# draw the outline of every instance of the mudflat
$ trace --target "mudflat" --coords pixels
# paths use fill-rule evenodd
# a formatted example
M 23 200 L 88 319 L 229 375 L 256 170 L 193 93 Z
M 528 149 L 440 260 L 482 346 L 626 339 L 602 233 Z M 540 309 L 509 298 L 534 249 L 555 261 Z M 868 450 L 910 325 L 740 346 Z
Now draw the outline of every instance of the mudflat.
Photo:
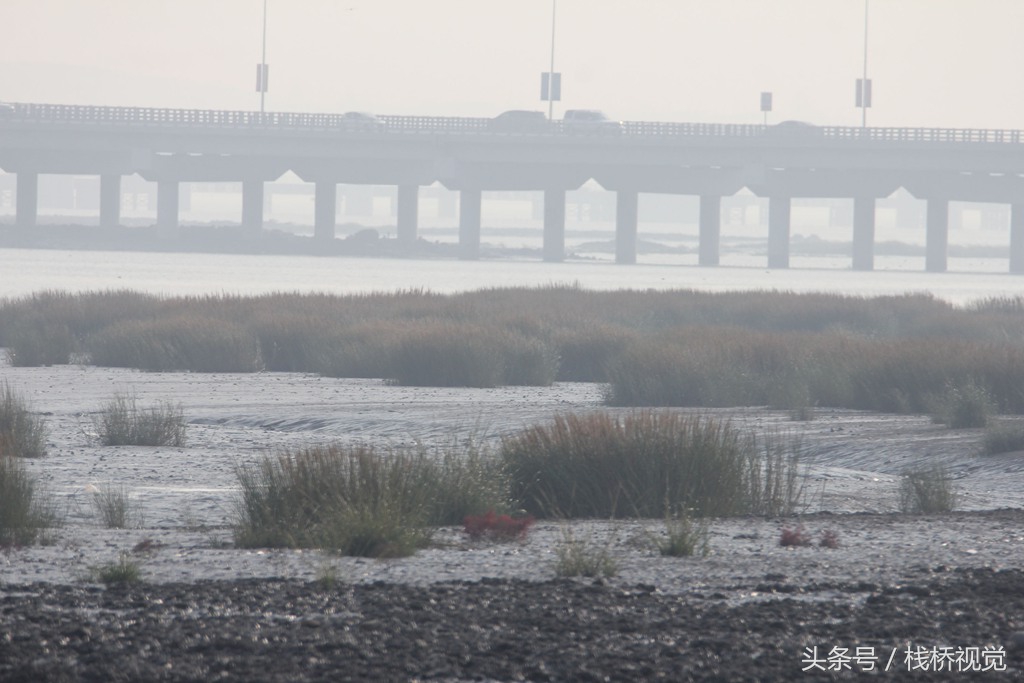
M 43 543 L 0 554 L 0 680 L 712 680 L 830 680 L 879 674 L 897 680 L 1011 680 L 1024 673 L 1024 454 L 981 455 L 982 430 L 951 430 L 927 418 L 819 408 L 811 421 L 793 422 L 787 413 L 756 408 L 695 411 L 774 438 L 792 439 L 802 455 L 803 505 L 795 517 L 709 520 L 710 555 L 667 559 L 653 550 L 651 540 L 665 528 L 659 520 L 542 521 L 521 543 L 474 543 L 457 528 L 438 529 L 432 546 L 409 558 L 378 561 L 305 551 L 236 549 L 231 542 L 237 467 L 284 448 L 331 441 L 450 447 L 468 439 L 485 446 L 558 413 L 603 410 L 601 385 L 566 383 L 540 388 L 454 389 L 397 387 L 380 382 L 283 373 L 227 374 L 151 373 L 86 366 L 19 368 L 2 365 L 2 376 L 49 424 L 48 455 L 24 463 L 66 511 L 66 523 Z M 189 425 L 184 447 L 103 447 L 96 436 L 94 419 L 116 393 L 134 393 L 142 406 L 160 400 L 180 403 Z M 955 476 L 958 512 L 915 517 L 897 513 L 897 488 L 904 469 L 928 463 L 943 464 Z M 612 577 L 567 580 L 555 577 L 555 550 L 570 536 L 607 548 L 618 568 Z M 103 529 L 91 505 L 93 492 L 108 486 L 126 486 L 144 517 L 137 529 Z M 123 552 L 141 567 L 141 584 L 103 587 L 91 580 L 91 568 L 118 560 Z M 807 547 L 781 547 L 782 530 L 801 528 L 813 542 Z M 824 533 L 839 540 L 835 549 L 819 544 Z

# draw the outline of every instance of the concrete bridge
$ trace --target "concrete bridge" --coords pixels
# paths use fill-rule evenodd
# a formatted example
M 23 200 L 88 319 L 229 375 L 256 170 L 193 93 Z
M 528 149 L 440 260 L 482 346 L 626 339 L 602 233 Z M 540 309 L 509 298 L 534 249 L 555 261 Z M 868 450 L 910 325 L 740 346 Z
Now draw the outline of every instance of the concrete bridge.
M 1009 272 L 1024 273 L 1024 130 L 817 127 L 797 124 L 761 125 L 625 122 L 620 130 L 575 130 L 558 121 L 521 131 L 497 130 L 487 118 L 381 116 L 378 121 L 353 120 L 342 115 L 17 104 L 0 110 L 0 169 L 17 174 L 16 223 L 26 229 L 37 223 L 39 173 L 100 176 L 100 224 L 110 227 L 120 222 L 121 176 L 136 174 L 157 184 L 157 226 L 172 231 L 178 224 L 180 182 L 242 182 L 242 224 L 256 231 L 263 227 L 264 185 L 290 171 L 315 186 L 314 235 L 320 241 L 334 238 L 338 184 L 397 185 L 397 239 L 411 244 L 417 237 L 419 188 L 437 182 L 460 193 L 459 247 L 462 258 L 477 258 L 480 247 L 482 191 L 525 190 L 544 192 L 543 258 L 554 262 L 564 258 L 566 193 L 592 179 L 616 194 L 616 262 L 636 262 L 638 193 L 682 194 L 699 196 L 699 264 L 718 265 L 722 199 L 746 188 L 769 201 L 767 267 L 789 267 L 791 201 L 795 198 L 848 198 L 853 200 L 852 266 L 860 271 L 874 268 L 875 202 L 902 188 L 926 202 L 926 270 L 946 271 L 950 201 L 1010 204 Z

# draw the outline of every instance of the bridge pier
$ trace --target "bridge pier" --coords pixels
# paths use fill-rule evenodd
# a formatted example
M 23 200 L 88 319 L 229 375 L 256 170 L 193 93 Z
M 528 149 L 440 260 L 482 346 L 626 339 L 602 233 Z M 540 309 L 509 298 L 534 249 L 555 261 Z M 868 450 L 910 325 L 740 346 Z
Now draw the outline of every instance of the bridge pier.
M 929 197 L 927 201 L 926 220 L 926 272 L 946 272 L 947 265 L 949 201 L 944 198 Z
M 1011 205 L 1010 218 L 1009 272 L 1016 274 L 1024 273 L 1024 204 L 1015 203 Z
M 178 228 L 179 222 L 180 182 L 176 179 L 162 179 L 157 181 L 157 228 L 161 230 L 173 230 Z
M 616 194 L 616 264 L 635 264 L 637 259 L 638 207 L 638 192 L 634 190 L 618 190 Z
M 122 177 L 118 174 L 101 174 L 100 179 L 100 192 L 99 223 L 101 227 L 109 228 L 119 226 L 121 215 L 121 191 Z
M 36 227 L 38 214 L 39 193 L 38 188 L 39 180 L 38 173 L 27 171 L 18 171 L 16 183 L 16 226 L 24 228 Z
M 459 223 L 459 258 L 465 260 L 474 260 L 479 258 L 481 238 L 482 194 L 481 189 L 470 189 L 462 188 L 460 192 Z
M 259 233 L 263 227 L 265 202 L 265 185 L 263 179 L 245 179 L 242 183 L 242 207 L 241 224 L 244 229 Z
M 408 247 L 414 244 L 417 240 L 419 185 L 398 185 L 397 198 L 397 208 L 396 227 L 397 239 L 400 245 Z
M 784 269 L 789 267 L 790 249 L 791 198 L 787 196 L 771 196 L 769 200 L 768 223 L 768 245 L 767 264 L 768 268 L 775 268 Z
M 330 241 L 335 238 L 337 199 L 337 184 L 334 180 L 324 181 L 317 180 L 315 184 L 314 213 L 314 239 L 322 241 Z
M 854 270 L 867 271 L 873 270 L 874 262 L 874 246 L 876 215 L 876 201 L 873 196 L 854 197 L 853 205 L 852 267 Z
M 566 191 L 564 189 L 554 190 L 544 190 L 543 207 L 543 260 L 547 262 L 560 262 L 564 260 L 565 254 Z
M 702 266 L 718 266 L 720 262 L 721 203 L 722 199 L 717 195 L 701 195 L 699 201 L 699 231 L 698 264 Z

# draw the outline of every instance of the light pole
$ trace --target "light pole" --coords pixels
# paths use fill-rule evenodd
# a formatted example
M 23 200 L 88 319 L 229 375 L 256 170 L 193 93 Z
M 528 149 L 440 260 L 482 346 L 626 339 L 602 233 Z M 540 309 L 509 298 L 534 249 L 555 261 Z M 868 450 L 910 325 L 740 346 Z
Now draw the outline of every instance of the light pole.
M 871 104 L 871 83 L 868 77 L 868 32 L 869 0 L 864 0 L 864 29 L 863 34 L 864 38 L 863 49 L 863 67 L 862 78 L 858 86 L 857 100 L 862 112 L 862 127 L 866 127 L 866 110 Z
M 554 88 L 554 70 L 555 48 L 556 26 L 556 20 L 557 0 L 552 0 L 552 19 L 551 42 L 550 64 L 549 71 L 549 84 L 550 89 L 548 93 L 549 107 L 548 117 L 551 121 L 553 117 L 553 106 L 554 98 L 553 94 Z
M 555 101 L 560 99 L 561 74 L 554 71 L 555 48 L 557 0 L 552 0 L 551 50 L 549 71 L 541 73 L 541 100 L 549 102 L 548 113 L 548 118 L 550 121 L 553 117 L 553 105 Z
M 261 120 L 265 112 L 265 96 L 267 91 L 269 70 L 266 60 L 267 15 L 267 0 L 263 0 L 262 42 L 261 62 L 258 66 L 257 71 L 257 89 L 260 93 L 260 108 Z

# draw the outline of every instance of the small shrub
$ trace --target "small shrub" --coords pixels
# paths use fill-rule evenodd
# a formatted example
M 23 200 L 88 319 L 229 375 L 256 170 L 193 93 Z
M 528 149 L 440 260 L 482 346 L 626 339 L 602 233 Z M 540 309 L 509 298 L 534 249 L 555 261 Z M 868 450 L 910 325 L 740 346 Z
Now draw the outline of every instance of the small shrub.
M 102 443 L 108 446 L 128 445 L 149 446 L 168 446 L 179 447 L 185 444 L 186 426 L 181 406 L 165 402 L 161 402 L 147 410 L 139 407 L 135 395 L 116 394 L 112 400 L 103 410 L 96 422 L 96 428 Z
M 128 553 L 122 552 L 116 562 L 90 567 L 90 574 L 93 580 L 109 585 L 116 584 L 129 584 L 141 581 L 141 572 L 140 565 L 131 559 Z
M 539 517 L 606 518 L 619 514 L 650 518 L 663 517 L 666 504 L 672 509 L 686 508 L 701 516 L 720 516 L 787 508 L 792 501 L 779 500 L 795 491 L 795 461 L 778 448 L 765 450 L 725 422 L 673 413 L 642 411 L 619 417 L 603 412 L 581 415 L 558 415 L 552 424 L 532 427 L 503 441 L 500 454 L 510 476 L 512 497 L 529 513 Z
M 319 547 L 350 555 L 382 557 L 409 555 L 430 541 L 432 524 L 449 523 L 453 513 L 474 514 L 505 504 L 507 497 L 498 469 L 490 469 L 485 458 L 474 460 L 472 456 L 462 459 L 452 452 L 440 457 L 423 451 L 377 450 L 371 447 L 330 445 L 312 447 L 264 459 L 237 471 L 242 493 L 237 508 L 235 531 L 236 544 L 245 547 Z M 467 493 L 461 489 L 461 484 L 481 483 L 479 491 Z
M 32 414 L 23 399 L 12 389 L 8 383 L 4 382 L 0 391 L 0 453 L 20 457 L 40 457 L 45 455 L 46 426 L 42 418 Z
M 665 522 L 665 534 L 654 539 L 655 546 L 660 554 L 667 557 L 689 557 L 695 555 L 706 556 L 710 550 L 709 538 L 710 532 L 706 522 L 693 520 L 687 512 L 684 511 L 678 514 L 667 516 Z
M 996 404 L 990 393 L 983 385 L 971 380 L 961 384 L 948 384 L 941 395 L 932 399 L 933 407 L 931 412 L 934 421 L 948 426 L 953 429 L 978 428 L 987 426 L 991 414 L 996 412 Z
M 3 444 L 0 444 L 0 547 L 8 548 L 29 545 L 37 539 L 41 531 L 56 526 L 59 522 L 55 504 L 38 489 L 36 480 L 28 474 L 24 466 L 18 459 L 6 454 Z
M 984 433 L 983 450 L 984 454 L 993 455 L 1024 450 L 1024 424 L 1016 423 L 1000 423 L 989 426 Z
M 952 476 L 946 468 L 936 465 L 908 470 L 902 475 L 899 490 L 899 508 L 903 513 L 924 514 L 931 514 L 949 512 L 955 508 L 957 499 L 953 484 Z
M 599 544 L 591 540 L 576 539 L 570 530 L 566 530 L 563 534 L 563 538 L 555 550 L 556 554 L 555 569 L 556 575 L 560 577 L 608 577 L 615 576 L 618 572 L 618 565 L 613 557 L 607 544 Z
M 836 549 L 840 547 L 839 533 L 832 529 L 824 529 L 821 533 L 819 540 L 819 546 L 830 549 Z
M 802 524 L 794 528 L 785 527 L 781 530 L 779 545 L 783 547 L 804 547 L 813 545 L 813 540 Z
M 113 486 L 112 484 L 95 491 L 92 495 L 93 507 L 104 526 L 113 529 L 123 529 L 142 526 L 144 522 L 144 517 L 141 509 L 137 502 L 133 502 L 127 489 L 123 486 Z
M 532 516 L 515 517 L 505 514 L 498 515 L 492 509 L 483 515 L 469 515 L 465 517 L 463 525 L 465 533 L 474 541 L 485 540 L 496 542 L 506 542 L 524 539 L 529 529 L 535 520 Z

